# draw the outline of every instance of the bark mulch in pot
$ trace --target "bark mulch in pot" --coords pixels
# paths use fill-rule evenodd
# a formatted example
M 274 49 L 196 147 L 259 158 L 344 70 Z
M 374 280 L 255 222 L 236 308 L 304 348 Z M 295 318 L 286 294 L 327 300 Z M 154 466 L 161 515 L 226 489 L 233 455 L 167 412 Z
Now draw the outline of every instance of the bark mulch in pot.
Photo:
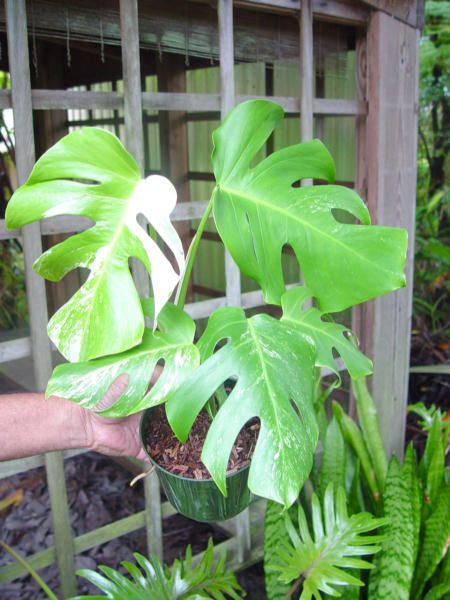
M 209 415 L 205 412 L 200 413 L 192 428 L 186 443 L 182 444 L 176 437 L 167 421 L 164 407 L 158 407 L 154 412 L 151 419 L 147 421 L 146 438 L 147 449 L 153 460 L 166 470 L 180 476 L 200 480 L 211 479 L 210 475 L 200 458 L 205 438 L 211 423 Z M 255 447 L 260 426 L 258 420 L 251 420 L 240 432 L 233 446 L 228 464 L 227 475 L 231 475 L 249 464 Z

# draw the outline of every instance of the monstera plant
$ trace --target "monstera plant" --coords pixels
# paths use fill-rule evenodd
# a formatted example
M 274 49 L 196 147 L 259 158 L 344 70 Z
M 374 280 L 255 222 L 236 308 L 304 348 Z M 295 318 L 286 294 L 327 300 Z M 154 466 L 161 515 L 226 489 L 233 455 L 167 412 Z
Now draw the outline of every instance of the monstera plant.
M 91 227 L 47 251 L 34 265 L 38 274 L 55 281 L 79 266 L 90 272 L 79 291 L 51 319 L 48 330 L 53 343 L 70 362 L 55 368 L 46 393 L 60 395 L 94 410 L 112 383 L 125 373 L 129 383 L 120 398 L 102 414 L 118 418 L 164 402 L 169 423 L 180 440 L 185 441 L 198 414 L 207 406 L 213 418 L 202 450 L 202 461 L 224 495 L 228 458 L 237 434 L 250 419 L 258 418 L 260 428 L 247 483 L 252 492 L 288 506 L 294 502 L 311 467 L 318 434 L 313 405 L 314 369 L 325 366 L 338 374 L 334 352 L 338 353 L 353 378 L 369 375 L 372 363 L 358 349 L 346 328 L 333 322 L 330 315 L 403 286 L 407 233 L 401 229 L 371 225 L 368 209 L 353 190 L 333 184 L 336 170 L 331 155 L 319 140 L 286 147 L 254 164 L 256 156 L 284 115 L 280 105 L 257 99 L 237 106 L 213 134 L 214 148 L 212 159 L 216 185 L 185 262 L 181 244 L 169 220 L 177 197 L 171 182 L 158 175 L 142 180 L 135 161 L 112 134 L 88 127 L 67 135 L 40 158 L 26 183 L 15 193 L 7 209 L 7 226 L 14 228 L 54 215 L 79 215 L 95 221 Z M 213 313 L 203 334 L 196 342 L 194 322 L 183 310 L 189 279 L 202 231 L 212 215 L 221 238 L 242 273 L 258 282 L 267 303 L 281 307 L 281 319 L 263 313 L 248 317 L 240 307 L 225 306 Z M 304 285 L 286 291 L 282 265 L 283 247 L 290 245 L 301 269 Z M 141 260 L 151 277 L 152 297 L 140 300 L 130 272 L 129 258 Z M 233 389 L 212 407 L 210 400 L 229 378 L 236 380 Z M 157 362 L 165 364 L 156 385 L 147 389 Z M 297 182 L 306 178 L 329 183 L 300 187 Z M 151 235 L 137 221 L 140 214 L 149 222 Z M 165 242 L 165 254 L 156 242 L 157 236 Z

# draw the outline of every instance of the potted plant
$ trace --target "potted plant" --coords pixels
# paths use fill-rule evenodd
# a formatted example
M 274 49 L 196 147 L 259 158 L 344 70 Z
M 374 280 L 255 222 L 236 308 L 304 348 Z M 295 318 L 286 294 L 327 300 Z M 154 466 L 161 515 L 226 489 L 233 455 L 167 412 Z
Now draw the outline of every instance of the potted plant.
M 70 133 L 40 158 L 27 181 L 10 200 L 6 215 L 8 227 L 15 228 L 54 215 L 80 215 L 94 220 L 96 224 L 45 252 L 34 265 L 38 274 L 55 281 L 77 266 L 90 270 L 83 287 L 50 319 L 48 330 L 53 343 L 70 362 L 56 368 L 45 392 L 66 397 L 94 411 L 109 387 L 118 377 L 127 373 L 128 385 L 118 401 L 101 413 L 116 418 L 164 404 L 167 420 L 179 440 L 184 444 L 198 415 L 204 410 L 210 419 L 200 458 L 212 477 L 215 491 L 227 496 L 227 468 L 234 443 L 242 427 L 256 418 L 259 430 L 248 473 L 249 491 L 288 506 L 294 502 L 310 470 L 319 433 L 312 403 L 316 367 L 327 367 L 339 377 L 333 351 L 337 351 L 353 379 L 371 373 L 371 362 L 358 350 L 347 329 L 323 314 L 337 312 L 403 286 L 407 239 L 405 230 L 371 225 L 368 210 L 356 192 L 336 185 L 333 159 L 320 140 L 285 147 L 253 165 L 254 158 L 284 115 L 280 106 L 264 99 L 239 104 L 214 133 L 212 163 L 217 184 L 184 262 L 181 244 L 168 218 L 176 202 L 176 191 L 167 179 L 154 175 L 142 181 L 135 161 L 112 134 L 92 127 Z M 201 235 L 211 214 L 221 238 L 242 272 L 260 285 L 267 303 L 281 307 L 281 319 L 261 313 L 248 318 L 242 308 L 227 306 L 213 312 L 203 335 L 195 342 L 195 323 L 183 310 L 188 283 Z M 285 245 L 291 247 L 300 266 L 305 284 L 286 291 L 281 258 Z M 149 272 L 153 290 L 151 299 L 139 299 L 129 268 L 129 257 L 138 258 Z M 136 220 L 142 213 L 155 233 L 165 242 L 166 255 Z M 165 364 L 157 383 L 148 391 L 149 381 L 158 362 Z M 326 185 L 298 187 L 297 182 L 305 178 L 326 181 Z M 178 486 L 195 497 L 190 480 Z M 223 386 L 228 379 L 235 378 L 235 386 L 226 393 Z M 175 303 L 168 301 L 176 287 Z

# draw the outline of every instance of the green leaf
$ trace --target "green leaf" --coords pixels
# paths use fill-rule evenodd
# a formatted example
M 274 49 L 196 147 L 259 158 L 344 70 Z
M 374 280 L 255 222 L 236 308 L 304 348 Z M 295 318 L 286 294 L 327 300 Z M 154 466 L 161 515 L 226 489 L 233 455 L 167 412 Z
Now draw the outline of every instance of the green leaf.
M 168 395 L 166 409 L 169 422 L 181 441 L 185 441 L 196 417 L 217 388 L 231 377 L 237 377 L 237 383 L 213 420 L 203 447 L 202 460 L 221 491 L 226 494 L 225 480 L 228 461 L 233 444 L 240 430 L 250 419 L 257 417 L 260 421 L 260 431 L 250 467 L 248 484 L 253 493 L 289 506 L 294 502 L 311 468 L 318 435 L 314 413 L 313 394 L 315 348 L 304 336 L 294 334 L 286 324 L 263 314 L 247 319 L 243 309 L 228 307 L 217 310 L 210 318 L 207 327 L 198 345 L 204 363 L 186 379 L 178 389 Z M 227 340 L 226 344 L 214 353 L 217 345 Z
M 321 467 L 320 470 L 320 496 L 323 497 L 330 483 L 337 489 L 342 486 L 345 490 L 346 470 L 346 449 L 344 440 L 336 417 L 333 417 L 328 426 L 325 440 L 323 446 Z
M 423 600 L 443 600 L 446 593 L 450 592 L 450 581 L 444 582 L 433 587 L 428 591 Z
M 358 378 L 372 373 L 372 362 L 362 354 L 348 336 L 350 332 L 347 328 L 339 324 L 322 320 L 323 314 L 318 308 L 303 308 L 304 302 L 312 297 L 312 293 L 306 288 L 300 287 L 288 291 L 283 296 L 281 300 L 283 312 L 282 320 L 288 323 L 293 329 L 311 337 L 317 349 L 316 366 L 330 369 L 340 379 L 339 371 L 333 356 L 333 349 L 337 350 L 352 378 Z
M 365 378 L 357 381 L 352 380 L 352 387 L 354 392 L 358 417 L 368 451 L 370 455 L 379 489 L 383 491 L 388 464 L 382 438 L 380 433 L 376 407 L 374 402 L 368 390 Z
M 205 598 L 241 600 L 244 594 L 238 595 L 242 590 L 233 573 L 225 568 L 225 555 L 214 561 L 214 548 L 211 538 L 206 551 L 198 563 L 193 565 L 191 549 L 188 545 L 185 558 L 181 560 L 176 559 L 171 567 L 164 569 L 157 557 L 152 557 L 151 561 L 137 553 L 133 555 L 140 568 L 133 564 L 126 561 L 120 563 L 126 572 L 126 576 L 108 567 L 100 566 L 101 575 L 94 571 L 85 568 L 77 573 L 97 586 L 107 596 L 78 596 L 71 600 L 86 600 L 90 598 L 102 598 L 106 597 L 112 600 L 197 600 Z
M 81 267 L 89 269 L 89 276 L 80 289 L 51 319 L 48 326 L 49 336 L 63 355 L 70 361 L 82 361 L 127 350 L 140 342 L 144 331 L 144 319 L 139 298 L 129 268 L 129 257 L 135 257 L 143 263 L 151 276 L 157 316 L 169 298 L 179 278 L 167 258 L 137 221 L 138 214 L 142 214 L 168 246 L 181 272 L 184 266 L 184 257 L 181 242 L 169 219 L 176 202 L 176 191 L 168 180 L 160 176 L 151 176 L 142 181 L 137 164 L 115 136 L 103 129 L 85 128 L 73 132 L 63 138 L 38 160 L 27 182 L 16 191 L 7 206 L 6 219 L 8 228 L 17 228 L 38 220 L 59 215 L 79 215 L 96 221 L 92 227 L 63 241 L 46 252 L 36 262 L 34 267 L 38 274 L 52 281 L 58 281 L 74 268 Z
M 381 493 L 376 480 L 374 468 L 363 437 L 360 430 L 356 424 L 344 411 L 338 403 L 333 402 L 332 406 L 334 414 L 338 422 L 345 440 L 352 448 L 360 462 L 367 483 L 373 499 L 377 502 L 380 501 Z
M 442 441 L 441 420 L 436 412 L 433 417 L 433 422 L 427 440 L 425 450 L 420 463 L 420 471 L 424 487 L 424 498 L 425 506 L 424 515 L 425 517 L 429 515 L 434 506 L 439 492 L 444 479 L 445 467 L 445 448 Z
M 433 511 L 424 524 L 423 540 L 420 550 L 414 581 L 413 589 L 416 595 L 414 597 L 420 597 L 425 585 L 434 573 L 441 560 L 446 556 L 450 542 L 450 484 L 442 485 L 437 498 Z
M 335 312 L 406 285 L 403 271 L 407 246 L 407 234 L 404 230 L 370 225 L 369 211 L 355 192 L 345 187 L 327 185 L 293 188 L 294 183 L 303 178 L 312 178 L 335 181 L 335 169 L 331 156 L 320 141 L 316 140 L 288 147 L 272 154 L 251 168 L 252 161 L 283 116 L 281 107 L 267 100 L 255 100 L 239 104 L 213 134 L 214 147 L 212 161 L 217 184 L 214 199 L 213 213 L 219 234 L 242 272 L 258 282 L 268 303 L 279 304 L 285 289 L 281 262 L 282 249 L 286 244 L 292 247 L 303 272 L 306 284 L 324 312 Z M 362 223 L 348 224 L 339 222 L 332 213 L 334 209 L 345 210 Z
M 273 565 L 278 563 L 278 551 L 280 547 L 288 542 L 289 538 L 285 523 L 285 510 L 283 506 L 278 503 L 268 500 L 266 508 L 264 527 L 264 563 L 265 585 L 268 600 L 284 600 L 290 588 L 290 584 L 280 582 L 277 574 L 273 569 Z M 289 514 L 291 519 L 294 517 L 295 505 L 289 509 Z
M 46 397 L 53 395 L 67 398 L 89 409 L 101 410 L 104 397 L 111 385 L 121 376 L 128 375 L 128 385 L 122 394 L 110 408 L 103 410 L 102 414 L 114 417 L 122 417 L 164 402 L 167 392 L 178 387 L 188 373 L 197 367 L 200 361 L 199 353 L 193 342 L 195 331 L 195 323 L 188 315 L 173 305 L 166 304 L 159 316 L 159 329 L 155 331 L 145 329 L 142 343 L 134 348 L 123 353 L 82 363 L 67 363 L 56 367 L 46 389 Z M 150 380 L 159 360 L 165 360 L 165 366 L 156 384 L 147 392 Z M 144 313 L 150 316 L 153 312 L 152 307 L 153 303 L 147 300 L 143 302 Z
M 384 493 L 384 513 L 389 522 L 389 526 L 385 530 L 386 538 L 382 545 L 382 549 L 375 560 L 376 569 L 370 574 L 368 600 L 410 600 L 410 592 L 414 570 L 414 540 L 415 530 L 410 492 L 410 477 L 402 469 L 397 459 L 393 457 L 389 465 Z
M 410 489 L 411 512 L 413 528 L 413 564 L 416 564 L 419 546 L 420 537 L 422 502 L 422 492 L 420 479 L 418 474 L 418 470 L 416 453 L 411 442 L 406 449 L 402 471 L 402 475 Z
M 273 569 L 280 573 L 279 578 L 281 582 L 288 583 L 303 577 L 302 590 L 299 600 L 309 600 L 313 597 L 320 598 L 322 593 L 338 596 L 335 586 L 363 586 L 362 580 L 349 573 L 348 569 L 372 569 L 372 564 L 358 557 L 376 553 L 380 548 L 376 544 L 383 539 L 380 535 L 363 535 L 386 524 L 385 519 L 376 519 L 368 513 L 359 513 L 348 517 L 344 490 L 340 487 L 334 496 L 332 484 L 326 490 L 322 511 L 316 494 L 312 498 L 312 516 L 314 535 L 310 532 L 303 508 L 299 505 L 298 514 L 298 532 L 293 526 L 288 516 L 286 516 L 286 523 L 291 541 L 278 550 L 279 564 L 274 565 Z

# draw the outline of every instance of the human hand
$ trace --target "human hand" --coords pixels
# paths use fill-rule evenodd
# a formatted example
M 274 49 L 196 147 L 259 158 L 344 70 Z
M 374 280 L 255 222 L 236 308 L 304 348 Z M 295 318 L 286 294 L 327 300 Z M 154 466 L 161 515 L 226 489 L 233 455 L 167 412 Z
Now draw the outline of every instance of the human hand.
M 142 412 L 131 415 L 122 419 L 105 417 L 90 410 L 84 410 L 84 418 L 88 447 L 103 454 L 111 456 L 123 456 L 134 457 L 149 462 L 148 458 L 141 445 L 139 431 L 140 420 Z M 121 375 L 111 386 L 102 400 L 97 406 L 97 411 L 102 411 L 112 406 L 128 386 L 128 375 Z M 161 367 L 157 366 L 151 381 L 151 385 L 155 383 L 161 371 Z

